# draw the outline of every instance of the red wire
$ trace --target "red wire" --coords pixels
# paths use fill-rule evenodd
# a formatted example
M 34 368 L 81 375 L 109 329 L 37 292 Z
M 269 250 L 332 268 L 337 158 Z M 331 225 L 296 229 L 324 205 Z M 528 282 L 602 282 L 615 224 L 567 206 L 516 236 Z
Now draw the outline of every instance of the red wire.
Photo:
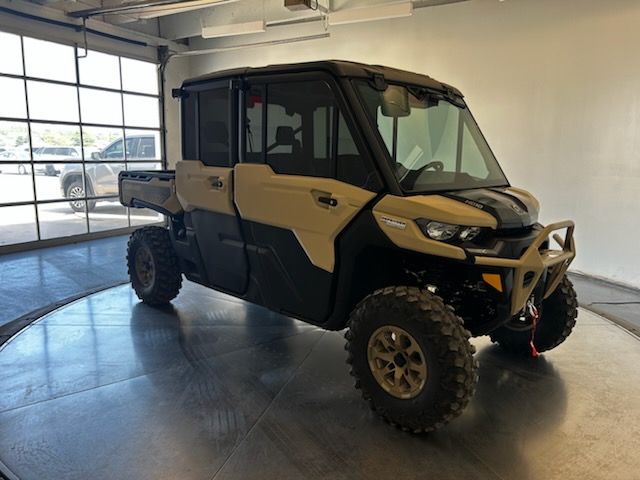
M 539 356 L 539 353 L 536 348 L 534 343 L 534 339 L 535 335 L 537 322 L 539 318 L 539 313 L 537 308 L 532 304 L 530 310 L 532 321 L 532 332 L 530 341 L 531 353 L 532 357 L 535 358 Z

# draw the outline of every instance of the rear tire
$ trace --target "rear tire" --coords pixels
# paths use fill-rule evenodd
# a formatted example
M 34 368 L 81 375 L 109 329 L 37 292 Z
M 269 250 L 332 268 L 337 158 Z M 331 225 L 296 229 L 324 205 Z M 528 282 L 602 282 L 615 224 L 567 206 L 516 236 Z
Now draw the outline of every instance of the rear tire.
M 470 332 L 464 328 L 462 321 L 441 298 L 427 291 L 412 287 L 397 286 L 378 290 L 361 301 L 352 313 L 349 322 L 349 328 L 345 335 L 351 374 L 356 380 L 355 386 L 362 391 L 362 395 L 376 413 L 389 423 L 405 431 L 420 433 L 435 430 L 461 414 L 475 391 L 477 380 L 477 363 L 474 359 L 475 348 L 469 342 Z
M 177 296 L 182 284 L 182 277 L 179 265 L 179 261 L 172 245 L 168 229 L 161 227 L 153 226 L 139 229 L 132 233 L 128 243 L 127 259 L 128 271 L 132 285 L 139 299 L 145 303 L 154 306 L 167 304 Z
M 554 292 L 546 299 L 542 303 L 540 310 L 540 318 L 536 327 L 534 342 L 537 352 L 543 352 L 553 349 L 565 341 L 570 334 L 576 322 L 578 303 L 576 293 L 570 280 L 565 275 Z M 532 354 L 530 345 L 531 337 L 531 328 L 525 329 L 515 329 L 505 325 L 490 333 L 490 337 L 492 341 L 497 343 L 505 350 L 511 353 L 521 355 Z

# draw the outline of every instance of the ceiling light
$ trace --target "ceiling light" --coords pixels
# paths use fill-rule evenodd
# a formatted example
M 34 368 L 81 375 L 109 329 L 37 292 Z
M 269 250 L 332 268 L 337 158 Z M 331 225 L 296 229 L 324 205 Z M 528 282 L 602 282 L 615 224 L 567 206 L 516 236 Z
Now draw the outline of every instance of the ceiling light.
M 265 32 L 266 30 L 265 22 L 263 20 L 259 21 L 226 25 L 210 26 L 203 26 L 201 34 L 204 39 L 252 34 Z
M 405 17 L 412 15 L 413 11 L 413 4 L 410 2 L 404 2 L 381 5 L 373 7 L 362 7 L 336 11 L 329 13 L 328 20 L 330 25 L 337 25 L 355 23 Z

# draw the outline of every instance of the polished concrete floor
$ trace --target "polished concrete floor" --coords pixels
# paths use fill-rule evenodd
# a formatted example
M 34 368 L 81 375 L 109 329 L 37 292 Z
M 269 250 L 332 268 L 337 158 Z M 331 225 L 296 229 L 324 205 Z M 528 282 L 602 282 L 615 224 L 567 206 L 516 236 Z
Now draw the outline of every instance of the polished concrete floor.
M 170 309 L 155 310 L 138 303 L 127 285 L 103 291 L 53 312 L 15 336 L 0 349 L 0 462 L 19 479 L 297 479 L 458 478 L 471 479 L 640 479 L 640 341 L 628 331 L 582 309 L 575 332 L 564 345 L 536 360 L 508 358 L 484 338 L 477 339 L 480 380 L 477 393 L 464 415 L 439 432 L 421 437 L 405 434 L 376 419 L 354 389 L 345 364 L 342 335 L 321 330 L 189 283 Z
M 614 283 L 601 279 L 579 274 L 568 274 L 577 292 L 580 305 L 619 324 L 640 337 L 640 290 Z
M 0 255 L 0 326 L 37 310 L 91 290 L 128 281 L 125 258 L 128 235 L 114 237 L 3 255 Z

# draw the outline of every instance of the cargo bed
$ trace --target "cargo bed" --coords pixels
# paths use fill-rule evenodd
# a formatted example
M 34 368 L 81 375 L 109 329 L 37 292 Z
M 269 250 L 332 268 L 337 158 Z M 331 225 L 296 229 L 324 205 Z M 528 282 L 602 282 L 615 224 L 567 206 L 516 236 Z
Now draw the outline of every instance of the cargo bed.
M 153 171 L 123 171 L 119 173 L 119 197 L 121 204 L 128 207 L 141 208 L 148 208 L 169 216 L 175 216 L 181 214 L 183 210 L 176 196 L 175 181 L 175 170 L 155 170 Z

